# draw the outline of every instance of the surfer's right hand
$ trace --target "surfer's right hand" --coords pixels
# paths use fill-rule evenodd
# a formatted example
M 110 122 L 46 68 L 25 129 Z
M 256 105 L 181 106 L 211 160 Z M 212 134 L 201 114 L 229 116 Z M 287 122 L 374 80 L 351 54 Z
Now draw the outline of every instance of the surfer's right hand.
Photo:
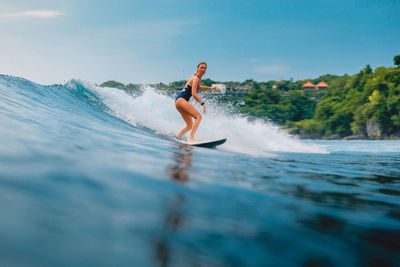
M 202 105 L 203 109 L 203 114 L 207 113 L 206 112 L 205 105 Z

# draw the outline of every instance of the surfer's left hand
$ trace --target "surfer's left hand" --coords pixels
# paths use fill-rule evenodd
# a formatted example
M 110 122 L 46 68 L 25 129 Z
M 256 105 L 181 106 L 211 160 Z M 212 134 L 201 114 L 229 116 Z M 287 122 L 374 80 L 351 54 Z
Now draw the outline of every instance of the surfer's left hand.
M 206 112 L 205 105 L 202 105 L 203 109 L 203 114 L 207 113 Z

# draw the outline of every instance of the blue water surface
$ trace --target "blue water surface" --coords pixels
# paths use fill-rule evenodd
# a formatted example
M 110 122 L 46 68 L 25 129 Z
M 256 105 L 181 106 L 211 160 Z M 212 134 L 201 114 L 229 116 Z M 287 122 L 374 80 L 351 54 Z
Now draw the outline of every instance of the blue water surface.
M 0 266 L 351 266 L 400 266 L 400 141 L 304 141 L 305 144 L 317 145 L 330 153 L 295 153 L 275 151 L 268 156 L 254 155 L 230 151 L 222 147 L 216 149 L 196 148 L 180 144 L 147 128 L 133 125 L 115 116 L 96 94 L 79 81 L 72 80 L 60 85 L 42 86 L 21 78 L 0 74 Z

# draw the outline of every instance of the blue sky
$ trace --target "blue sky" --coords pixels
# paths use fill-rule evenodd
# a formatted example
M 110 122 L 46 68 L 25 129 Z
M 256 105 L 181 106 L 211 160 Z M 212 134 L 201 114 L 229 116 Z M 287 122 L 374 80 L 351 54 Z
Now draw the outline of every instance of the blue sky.
M 144 83 L 167 82 L 190 78 L 198 62 L 205 61 L 209 64 L 206 77 L 220 81 L 241 81 L 252 78 L 258 81 L 266 81 L 274 79 L 301 79 L 314 78 L 326 73 L 337 74 L 354 74 L 369 63 L 373 68 L 393 65 L 393 56 L 400 53 L 400 0 L 326 0 L 314 1 L 308 0 L 252 1 L 186 0 L 130 1 L 126 0 L 98 1 L 90 0 L 1 0 L 0 5 L 0 73 L 19 76 L 44 84 L 58 83 L 73 78 L 79 78 L 97 83 L 112 79 L 123 82 Z

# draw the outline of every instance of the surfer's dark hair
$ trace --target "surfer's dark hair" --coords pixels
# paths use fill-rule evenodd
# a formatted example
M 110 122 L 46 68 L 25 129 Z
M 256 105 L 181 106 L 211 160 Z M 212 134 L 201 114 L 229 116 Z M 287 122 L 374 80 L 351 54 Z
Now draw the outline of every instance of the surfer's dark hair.
M 203 64 L 205 64 L 207 68 L 207 63 L 205 62 L 201 62 L 197 65 L 196 72 L 194 75 L 197 75 L 199 66 Z

